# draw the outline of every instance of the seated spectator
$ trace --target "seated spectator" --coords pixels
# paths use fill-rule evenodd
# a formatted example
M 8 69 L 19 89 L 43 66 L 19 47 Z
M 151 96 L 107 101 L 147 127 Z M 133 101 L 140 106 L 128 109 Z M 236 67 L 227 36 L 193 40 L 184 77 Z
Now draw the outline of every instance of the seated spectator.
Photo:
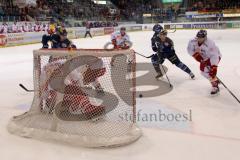
M 18 26 L 16 21 L 12 24 L 11 31 L 13 33 L 17 33 L 18 31 Z
M 25 24 L 23 26 L 23 32 L 30 32 L 29 26 L 25 21 Z
M 2 34 L 7 34 L 8 32 L 8 27 L 7 23 L 3 23 L 2 26 Z
M 0 24 L 0 34 L 3 33 L 3 24 Z

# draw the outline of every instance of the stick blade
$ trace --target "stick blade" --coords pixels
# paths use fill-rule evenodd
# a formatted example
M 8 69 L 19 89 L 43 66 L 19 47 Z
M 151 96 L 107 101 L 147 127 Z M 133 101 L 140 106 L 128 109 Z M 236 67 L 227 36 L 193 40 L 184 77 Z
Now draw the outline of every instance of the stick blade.
M 28 92 L 34 92 L 34 90 L 28 90 L 24 85 L 20 83 L 19 86 L 24 90 Z

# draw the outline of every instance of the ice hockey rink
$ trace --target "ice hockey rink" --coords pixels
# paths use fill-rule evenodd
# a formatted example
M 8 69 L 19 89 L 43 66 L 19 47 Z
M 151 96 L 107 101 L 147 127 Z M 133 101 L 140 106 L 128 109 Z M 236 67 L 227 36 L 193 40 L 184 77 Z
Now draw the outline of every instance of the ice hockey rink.
M 227 91 L 222 85 L 220 87 L 221 91 L 219 96 L 211 97 L 209 93 L 211 88 L 209 82 L 200 74 L 199 65 L 193 58 L 189 56 L 186 50 L 188 41 L 196 35 L 197 30 L 178 30 L 174 33 L 169 33 L 169 37 L 173 39 L 176 52 L 180 59 L 192 69 L 196 76 L 196 80 L 191 80 L 186 74 L 167 61 L 163 64 L 169 69 L 167 73 L 173 86 L 171 92 L 160 96 L 148 98 L 145 97 L 137 99 L 137 111 L 141 110 L 141 113 L 154 113 L 160 110 L 165 113 L 182 113 L 191 114 L 191 121 L 179 122 L 160 121 L 156 122 L 150 121 L 138 121 L 144 135 L 137 141 L 129 145 L 116 148 L 108 148 L 94 149 L 71 146 L 58 143 L 42 141 L 24 138 L 9 134 L 6 128 L 9 120 L 12 116 L 21 114 L 29 109 L 33 98 L 33 93 L 27 93 L 20 88 L 17 84 L 22 83 L 31 89 L 33 86 L 33 59 L 32 50 L 41 48 L 41 44 L 37 44 L 5 48 L 0 48 L 0 82 L 1 86 L 0 99 L 0 160 L 76 160 L 122 160 L 126 159 L 137 160 L 155 159 L 168 160 L 182 159 L 187 160 L 239 160 L 240 154 L 240 105 Z M 239 61 L 240 57 L 240 29 L 232 30 L 208 30 L 208 37 L 214 40 L 219 47 L 223 56 L 218 69 L 218 76 L 232 91 L 238 97 L 240 97 L 240 65 Z M 154 32 L 146 31 L 144 32 L 133 32 L 129 34 L 132 41 L 134 50 L 147 56 L 152 54 L 150 39 Z M 79 48 L 102 48 L 105 43 L 109 41 L 109 36 L 72 40 Z M 137 62 L 150 62 L 150 60 L 137 55 Z M 154 72 L 150 78 L 148 79 L 154 79 Z M 164 76 L 162 81 L 167 81 Z

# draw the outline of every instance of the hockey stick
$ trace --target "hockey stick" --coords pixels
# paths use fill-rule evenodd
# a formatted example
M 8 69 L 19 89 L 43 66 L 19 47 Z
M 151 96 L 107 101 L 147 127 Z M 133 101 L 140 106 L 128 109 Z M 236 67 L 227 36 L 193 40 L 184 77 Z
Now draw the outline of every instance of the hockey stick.
M 222 82 L 224 81 L 221 81 L 216 75 L 217 80 L 218 78 L 219 83 L 223 85 L 224 87 L 233 97 L 234 98 L 238 101 L 239 104 L 240 102 L 240 101 L 232 91 Z M 208 71 L 210 71 L 210 67 L 207 67 Z
M 163 65 L 161 64 L 159 64 L 163 70 L 165 74 L 169 84 L 170 88 L 172 88 L 173 87 L 168 77 Z
M 167 32 L 169 33 L 175 33 L 176 31 L 176 24 L 174 30 L 170 31 Z
M 239 104 L 240 102 L 240 101 L 236 96 L 224 83 L 217 77 L 218 81 L 226 88 L 224 89 L 228 89 L 227 90 L 238 102 Z
M 172 87 L 172 85 L 170 81 L 168 76 L 167 75 L 167 74 L 163 66 L 160 64 L 165 74 L 167 79 L 171 89 Z M 145 58 L 149 58 L 153 57 L 154 54 L 153 54 L 150 56 L 145 56 L 137 52 L 134 52 L 137 54 Z
M 154 55 L 153 54 L 150 56 L 146 56 L 137 52 L 135 52 L 136 54 L 141 56 L 145 58 L 150 58 Z
M 26 88 L 23 84 L 19 84 L 20 87 L 27 92 L 34 92 L 34 90 L 30 90 Z

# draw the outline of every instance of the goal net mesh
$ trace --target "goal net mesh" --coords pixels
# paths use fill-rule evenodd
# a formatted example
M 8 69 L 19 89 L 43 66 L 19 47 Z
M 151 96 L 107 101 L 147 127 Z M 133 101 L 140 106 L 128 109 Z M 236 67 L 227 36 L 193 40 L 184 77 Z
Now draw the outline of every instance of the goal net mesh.
M 34 97 L 30 110 L 18 116 L 14 116 L 10 121 L 8 125 L 9 132 L 15 134 L 25 137 L 43 140 L 50 140 L 88 147 L 100 147 L 121 146 L 136 141 L 141 135 L 141 131 L 136 125 L 136 74 L 135 70 L 136 66 L 136 61 L 134 51 L 130 50 L 111 51 L 99 50 L 75 50 L 71 51 L 65 50 L 34 50 Z

